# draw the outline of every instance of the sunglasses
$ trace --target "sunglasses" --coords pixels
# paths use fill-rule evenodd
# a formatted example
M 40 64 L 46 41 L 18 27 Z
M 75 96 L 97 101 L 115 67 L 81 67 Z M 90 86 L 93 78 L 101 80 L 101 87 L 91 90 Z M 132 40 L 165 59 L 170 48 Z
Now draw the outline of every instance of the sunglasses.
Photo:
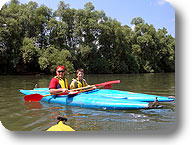
M 64 71 L 58 71 L 58 73 L 62 73 L 60 72 L 64 73 Z

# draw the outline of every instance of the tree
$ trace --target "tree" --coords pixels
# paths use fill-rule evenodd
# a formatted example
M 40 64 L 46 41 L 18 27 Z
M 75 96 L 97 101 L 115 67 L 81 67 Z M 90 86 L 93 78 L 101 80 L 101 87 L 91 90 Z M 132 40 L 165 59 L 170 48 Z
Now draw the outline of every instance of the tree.
M 146 22 L 140 17 L 136 17 L 138 18 L 133 18 L 131 22 L 131 24 L 137 25 L 140 24 L 144 24 Z
M 38 59 L 40 53 L 40 49 L 39 48 L 35 46 L 35 43 L 33 39 L 28 38 L 24 38 L 22 47 L 21 48 L 22 57 L 24 64 L 28 64 L 33 65 L 37 63 L 37 59 Z
M 51 73 L 55 72 L 56 67 L 59 65 L 65 65 L 67 72 L 68 73 L 72 73 L 74 70 L 73 64 L 72 64 L 70 60 L 71 60 L 71 55 L 69 51 L 67 50 L 61 50 L 61 51 L 57 49 L 52 46 L 48 47 L 47 49 L 43 50 L 42 49 L 42 53 L 40 57 L 39 58 L 39 62 L 38 60 L 41 70 L 47 72 L 47 71 L 49 72 L 53 72 Z

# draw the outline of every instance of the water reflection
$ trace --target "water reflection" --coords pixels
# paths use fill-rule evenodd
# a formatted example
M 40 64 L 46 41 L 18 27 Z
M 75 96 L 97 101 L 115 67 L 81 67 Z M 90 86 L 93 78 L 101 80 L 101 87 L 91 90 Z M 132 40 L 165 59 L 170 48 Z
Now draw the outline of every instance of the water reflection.
M 31 109 L 29 110 L 34 110 L 41 109 L 42 108 L 42 104 L 39 102 L 24 102 L 24 105 L 28 107 L 24 108 L 27 110 Z

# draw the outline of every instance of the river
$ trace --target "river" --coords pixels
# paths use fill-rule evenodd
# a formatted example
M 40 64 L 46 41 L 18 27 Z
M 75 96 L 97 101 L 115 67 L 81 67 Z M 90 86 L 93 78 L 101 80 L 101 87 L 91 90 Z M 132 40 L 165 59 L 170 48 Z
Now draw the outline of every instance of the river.
M 144 132 L 158 132 L 165 133 L 176 129 L 176 119 L 175 102 L 161 103 L 164 108 L 158 109 L 151 109 L 147 110 L 143 109 L 137 110 L 105 110 L 91 109 L 69 106 L 64 106 L 57 104 L 52 104 L 37 102 L 24 102 L 24 95 L 19 92 L 19 89 L 33 89 L 36 83 L 40 87 L 48 87 L 50 79 L 54 76 L 46 75 L 4 75 L 0 77 L 0 119 L 3 125 L 8 129 L 14 131 L 43 131 L 57 123 L 56 116 L 63 116 L 68 118 L 67 124 L 77 131 L 128 131 L 129 133 Z M 89 84 L 96 84 L 113 80 L 120 80 L 121 84 L 113 84 L 111 89 L 121 90 L 149 94 L 164 96 L 175 96 L 175 73 L 158 73 L 156 74 L 150 73 L 148 74 L 86 74 L 85 78 Z M 75 76 L 71 75 L 67 75 L 67 79 L 70 81 Z

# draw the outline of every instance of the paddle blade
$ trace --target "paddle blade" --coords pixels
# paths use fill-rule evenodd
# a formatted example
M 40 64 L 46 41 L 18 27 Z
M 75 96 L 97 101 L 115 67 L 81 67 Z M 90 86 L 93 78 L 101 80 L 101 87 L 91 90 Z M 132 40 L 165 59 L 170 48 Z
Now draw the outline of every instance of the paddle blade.
M 107 84 L 109 85 L 105 85 L 104 88 L 106 89 L 110 89 L 111 88 L 111 84 Z
M 24 96 L 24 100 L 27 102 L 39 101 L 45 96 L 38 94 L 32 94 Z

